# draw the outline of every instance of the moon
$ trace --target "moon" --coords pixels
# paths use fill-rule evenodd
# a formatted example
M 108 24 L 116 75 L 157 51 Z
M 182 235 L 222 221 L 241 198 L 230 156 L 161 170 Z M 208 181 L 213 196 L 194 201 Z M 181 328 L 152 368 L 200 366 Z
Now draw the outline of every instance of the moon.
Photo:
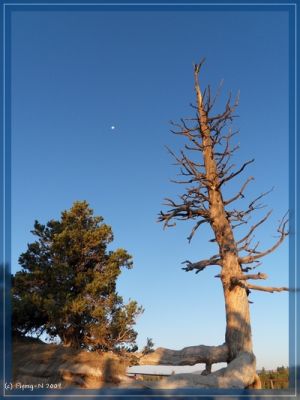
M 116 129 L 115 125 L 113 125 L 109 128 L 112 130 L 115 130 Z

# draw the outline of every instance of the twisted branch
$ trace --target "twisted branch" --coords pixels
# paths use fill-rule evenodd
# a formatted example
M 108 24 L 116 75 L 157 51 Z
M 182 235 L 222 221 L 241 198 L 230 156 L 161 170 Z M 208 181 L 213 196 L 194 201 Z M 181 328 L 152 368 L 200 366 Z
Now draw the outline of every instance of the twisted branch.
M 211 266 L 215 265 L 222 266 L 222 261 L 219 255 L 215 255 L 211 257 L 212 258 L 202 260 L 197 262 L 195 262 L 193 263 L 188 260 L 186 260 L 181 264 L 186 264 L 187 266 L 182 268 L 183 270 L 188 271 L 196 270 L 196 273 L 198 273 L 204 270 L 207 266 Z

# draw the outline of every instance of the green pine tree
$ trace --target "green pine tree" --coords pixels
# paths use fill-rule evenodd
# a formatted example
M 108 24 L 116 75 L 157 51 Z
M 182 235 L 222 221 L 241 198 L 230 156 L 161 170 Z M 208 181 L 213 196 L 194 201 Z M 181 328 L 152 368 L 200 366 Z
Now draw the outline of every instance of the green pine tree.
M 154 343 L 152 338 L 147 337 L 146 345 L 145 346 L 142 351 L 142 354 L 146 355 L 147 354 L 154 352 Z
M 20 335 L 46 333 L 52 338 L 59 336 L 63 344 L 75 348 L 83 348 L 106 351 L 124 348 L 130 349 L 134 347 L 137 334 L 133 328 L 137 317 L 144 311 L 134 300 L 124 305 L 123 298 L 116 292 L 116 282 L 122 267 L 132 268 L 132 258 L 123 248 L 111 252 L 106 248 L 113 240 L 112 228 L 103 222 L 103 217 L 93 216 L 93 211 L 85 201 L 74 203 L 70 210 L 62 212 L 60 221 L 50 220 L 45 226 L 36 221 L 32 233 L 38 238 L 35 242 L 28 244 L 28 249 L 18 258 L 22 269 L 12 277 L 13 332 Z

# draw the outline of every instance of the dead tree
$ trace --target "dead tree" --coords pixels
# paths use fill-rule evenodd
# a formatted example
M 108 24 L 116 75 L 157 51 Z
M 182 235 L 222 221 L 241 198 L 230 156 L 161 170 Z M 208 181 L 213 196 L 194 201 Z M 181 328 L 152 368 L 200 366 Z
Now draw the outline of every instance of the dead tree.
M 238 97 L 232 103 L 230 95 L 222 113 L 213 116 L 212 111 L 219 92 L 213 98 L 209 85 L 202 95 L 199 83 L 199 73 L 204 60 L 194 67 L 194 74 L 196 97 L 196 117 L 191 119 L 182 119 L 172 132 L 177 135 L 183 135 L 188 141 L 178 155 L 169 150 L 180 169 L 181 179 L 174 182 L 186 185 L 185 191 L 177 202 L 167 198 L 168 211 L 160 213 L 159 220 L 163 222 L 165 227 L 174 226 L 176 220 L 194 220 L 195 224 L 188 238 L 189 242 L 202 224 L 209 224 L 214 236 L 212 240 L 218 245 L 218 253 L 207 259 L 196 262 L 185 261 L 184 270 L 198 273 L 210 266 L 219 266 L 220 272 L 217 276 L 221 280 L 225 299 L 226 321 L 225 343 L 219 346 L 191 346 L 178 351 L 161 348 L 139 360 L 141 364 L 188 365 L 199 363 L 206 363 L 206 369 L 202 375 L 188 374 L 178 374 L 161 381 L 156 387 L 170 388 L 196 386 L 204 387 L 243 388 L 253 386 L 258 388 L 260 383 L 256 373 L 256 361 L 253 353 L 248 294 L 253 290 L 271 292 L 289 290 L 285 287 L 278 288 L 253 285 L 248 281 L 266 279 L 267 275 L 263 273 L 247 274 L 251 270 L 258 267 L 261 258 L 274 251 L 283 241 L 288 234 L 287 227 L 287 216 L 284 216 L 278 228 L 279 237 L 271 248 L 264 250 L 259 250 L 259 243 L 252 245 L 254 231 L 268 219 L 271 212 L 266 213 L 264 217 L 250 227 L 247 233 L 241 238 L 236 237 L 236 228 L 249 222 L 250 214 L 263 206 L 259 202 L 268 192 L 261 194 L 249 203 L 246 209 L 231 208 L 234 202 L 244 197 L 245 189 L 253 178 L 249 177 L 234 196 L 228 199 L 223 198 L 223 186 L 244 171 L 253 160 L 247 161 L 236 170 L 231 163 L 232 156 L 238 147 L 231 144 L 231 140 L 235 133 L 230 128 L 238 102 Z M 211 364 L 220 362 L 227 362 L 229 366 L 211 374 Z

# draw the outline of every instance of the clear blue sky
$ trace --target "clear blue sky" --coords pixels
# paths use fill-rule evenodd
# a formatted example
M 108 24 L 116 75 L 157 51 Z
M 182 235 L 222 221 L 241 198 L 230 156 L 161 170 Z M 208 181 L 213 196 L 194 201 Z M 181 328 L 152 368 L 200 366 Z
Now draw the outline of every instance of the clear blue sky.
M 201 229 L 190 245 L 186 240 L 190 225 L 183 222 L 165 231 L 156 220 L 165 197 L 176 196 L 183 189 L 169 182 L 178 173 L 164 147 L 178 149 L 182 142 L 169 132 L 169 121 L 195 115 L 188 104 L 194 101 L 192 64 L 204 56 L 207 60 L 201 77 L 202 86 L 211 83 L 214 89 L 224 79 L 224 99 L 229 90 L 242 92 L 235 127 L 240 129 L 239 141 L 242 148 L 236 156 L 237 166 L 254 156 L 255 160 L 240 178 L 228 185 L 226 191 L 233 194 L 250 174 L 256 177 L 246 192 L 249 200 L 275 185 L 275 189 L 265 200 L 274 211 L 271 219 L 258 233 L 263 249 L 273 243 L 278 221 L 288 208 L 288 15 L 284 12 L 254 12 L 214 11 L 181 12 L 139 11 L 89 12 L 86 7 L 85 11 L 47 12 L 14 12 L 12 20 L 12 272 L 18 270 L 18 256 L 34 238 L 30 234 L 35 218 L 42 222 L 59 217 L 62 210 L 70 208 L 74 200 L 87 200 L 98 215 L 102 215 L 107 223 L 112 225 L 115 236 L 113 247 L 125 247 L 134 256 L 134 270 L 124 270 L 117 287 L 124 299 L 133 298 L 145 307 L 145 314 L 137 321 L 138 344 L 143 347 L 147 337 L 153 338 L 155 345 L 176 348 L 198 344 L 216 345 L 224 342 L 225 322 L 223 294 L 220 281 L 214 277 L 218 272 L 218 267 L 212 267 L 197 275 L 180 270 L 182 260 L 196 261 L 214 254 L 216 248 L 207 242 L 212 236 L 208 228 Z M 259 367 L 271 368 L 288 363 L 288 293 L 273 294 L 253 292 L 251 309 L 254 347 Z M 261 271 L 270 275 L 266 285 L 288 286 L 288 241 L 277 252 L 265 258 Z

